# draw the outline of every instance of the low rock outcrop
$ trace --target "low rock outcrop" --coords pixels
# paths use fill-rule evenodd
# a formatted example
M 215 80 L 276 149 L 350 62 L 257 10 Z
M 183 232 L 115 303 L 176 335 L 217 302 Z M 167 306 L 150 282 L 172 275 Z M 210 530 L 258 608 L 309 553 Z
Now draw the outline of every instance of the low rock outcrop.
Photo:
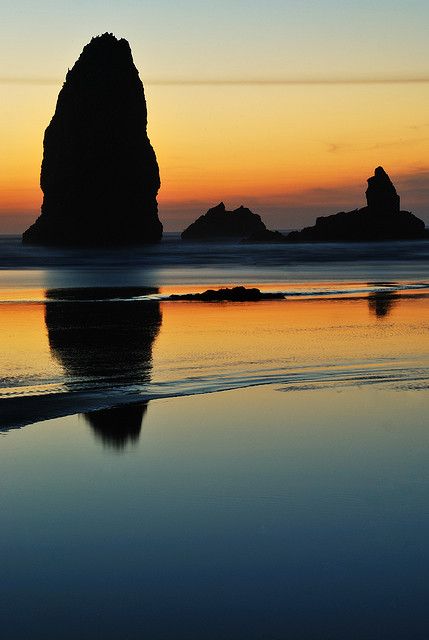
M 227 211 L 223 201 L 215 207 L 209 209 L 207 213 L 201 216 L 180 234 L 183 240 L 216 240 L 220 239 L 241 240 L 256 232 L 264 231 L 266 228 L 259 215 L 254 213 L 247 208 L 242 206 L 232 211 Z
M 424 222 L 410 212 L 400 210 L 400 199 L 389 177 L 382 167 L 377 167 L 373 176 L 368 179 L 368 187 L 366 192 L 367 206 L 363 208 L 347 212 L 342 212 L 329 216 L 318 217 L 314 226 L 305 228 L 301 231 L 290 232 L 287 237 L 287 241 L 300 242 L 373 241 L 411 239 L 418 239 L 427 237 Z
M 254 301 L 274 299 L 283 299 L 285 296 L 281 293 L 270 293 L 262 292 L 256 288 L 245 288 L 243 285 L 231 288 L 222 288 L 218 290 L 209 289 L 202 293 L 190 294 L 174 294 L 169 297 L 170 300 L 196 300 L 209 302 L 218 301 L 230 301 L 237 302 Z
M 160 185 L 159 170 L 155 154 L 147 135 L 147 114 L 144 90 L 127 41 L 107 34 L 93 38 L 84 49 L 72 69 L 68 71 L 65 82 L 59 94 L 55 113 L 44 135 L 44 152 L 41 171 L 41 187 L 44 194 L 41 214 L 34 224 L 23 234 L 23 243 L 55 245 L 111 245 L 140 244 L 158 242 L 162 234 L 162 227 L 157 214 L 157 195 Z

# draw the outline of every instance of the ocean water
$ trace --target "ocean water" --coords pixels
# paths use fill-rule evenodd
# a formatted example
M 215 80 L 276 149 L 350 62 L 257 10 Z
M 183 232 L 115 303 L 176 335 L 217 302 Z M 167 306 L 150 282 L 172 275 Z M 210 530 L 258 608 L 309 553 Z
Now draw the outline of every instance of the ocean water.
M 0 237 L 0 430 L 1 630 L 7 640 L 93 639 L 208 640 L 427 640 L 429 496 L 427 415 L 429 408 L 429 242 L 305 245 L 187 244 L 171 233 L 160 246 L 117 251 L 85 251 L 23 247 L 18 238 Z M 283 293 L 284 299 L 245 303 L 209 303 L 168 300 L 171 293 L 196 292 L 213 286 L 245 284 Z
M 137 286 L 158 287 L 169 285 L 223 284 L 234 282 L 249 283 L 280 282 L 285 284 L 323 282 L 429 281 L 429 241 L 368 243 L 321 243 L 287 245 L 263 244 L 182 242 L 178 234 L 166 233 L 160 245 L 122 250 L 84 250 L 23 246 L 18 236 L 0 236 L 0 286 L 16 288 L 51 288 L 56 287 Z
M 0 326 L 2 349 L 0 357 L 0 396 L 3 400 L 3 426 L 22 424 L 35 419 L 68 413 L 70 409 L 103 408 L 124 402 L 215 391 L 260 384 L 338 384 L 349 382 L 369 383 L 379 379 L 410 385 L 426 385 L 429 288 L 429 242 L 377 243 L 342 245 L 266 245 L 185 243 L 171 233 L 160 246 L 116 251 L 63 250 L 22 246 L 18 238 L 2 237 L 0 244 Z M 238 304 L 188 302 L 167 300 L 172 293 L 201 291 L 210 286 L 240 284 L 255 285 L 266 291 L 283 291 L 285 300 Z

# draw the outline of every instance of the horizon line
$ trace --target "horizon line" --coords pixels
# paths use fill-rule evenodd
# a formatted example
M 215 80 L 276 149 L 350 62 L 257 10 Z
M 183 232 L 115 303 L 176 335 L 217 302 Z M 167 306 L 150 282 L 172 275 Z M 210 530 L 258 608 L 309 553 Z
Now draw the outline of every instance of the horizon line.
M 233 78 L 176 78 L 149 78 L 144 81 L 144 86 L 262 86 L 279 86 L 332 85 L 352 85 L 401 84 L 420 84 L 429 83 L 429 75 L 427 76 L 407 76 L 379 77 L 375 76 L 361 77 L 305 78 Z M 51 77 L 16 77 L 0 76 L 0 84 L 13 85 L 57 85 L 65 82 L 65 80 Z

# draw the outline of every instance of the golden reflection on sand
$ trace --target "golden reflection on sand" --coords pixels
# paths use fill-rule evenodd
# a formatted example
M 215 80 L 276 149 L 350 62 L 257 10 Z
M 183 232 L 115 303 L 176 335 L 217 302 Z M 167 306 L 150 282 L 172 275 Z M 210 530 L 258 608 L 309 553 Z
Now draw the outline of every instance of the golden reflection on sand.
M 181 301 L 161 301 L 162 324 L 153 345 L 152 362 L 152 382 L 190 378 L 208 374 L 220 378 L 225 372 L 240 377 L 252 372 L 287 370 L 327 367 L 379 366 L 392 361 L 396 367 L 425 362 L 429 349 L 429 298 L 419 295 L 402 297 L 381 293 L 358 298 L 319 299 L 311 298 L 249 303 L 208 303 Z M 7 387 L 32 384 L 38 385 L 51 378 L 55 384 L 61 384 L 67 371 L 50 350 L 45 321 L 45 304 L 0 303 L 0 367 L 5 379 L 0 393 L 7 394 Z M 141 303 L 113 302 L 123 307 L 124 318 Z M 108 342 L 109 322 L 103 327 L 103 315 L 99 316 L 104 339 Z M 67 336 L 67 314 L 64 314 L 65 331 Z M 76 358 L 79 358 L 79 345 L 75 344 Z M 105 350 L 101 339 L 96 347 Z M 136 322 L 145 322 L 143 313 Z M 118 307 L 118 318 L 122 317 L 122 310 Z M 124 341 L 124 353 L 130 348 Z M 83 340 L 82 350 L 86 348 Z
M 45 376 L 60 370 L 53 360 L 49 347 L 45 324 L 45 305 L 33 303 L 26 304 L 12 303 L 2 303 L 0 307 L 0 369 L 3 377 L 16 379 L 17 383 L 21 383 L 29 376 Z
M 0 288 L 0 300 L 6 302 L 24 302 L 39 301 L 45 299 L 45 290 L 38 288 Z
M 395 359 L 419 358 L 429 348 L 429 299 L 417 297 L 375 301 L 371 297 L 344 299 L 311 299 L 239 303 L 162 302 L 163 325 L 154 349 L 154 371 L 160 363 L 181 363 L 182 368 L 195 367 L 210 369 L 223 361 L 231 368 L 250 367 L 255 363 L 262 364 L 266 367 L 315 365 L 320 366 L 340 365 L 358 361 L 362 363 Z M 377 309 L 383 308 L 383 313 L 377 313 Z

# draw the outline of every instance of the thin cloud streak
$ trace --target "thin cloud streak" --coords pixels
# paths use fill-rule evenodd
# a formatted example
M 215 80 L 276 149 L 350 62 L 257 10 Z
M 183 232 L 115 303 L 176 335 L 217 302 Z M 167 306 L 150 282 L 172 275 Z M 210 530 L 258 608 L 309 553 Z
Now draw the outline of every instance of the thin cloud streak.
M 398 84 L 429 84 L 429 75 L 427 76 L 367 76 L 320 78 L 295 78 L 291 77 L 277 78 L 183 78 L 151 78 L 145 79 L 145 85 L 164 86 L 296 86 L 319 85 L 375 85 Z M 9 85 L 59 85 L 65 80 L 49 77 L 14 77 L 0 76 L 0 84 Z

